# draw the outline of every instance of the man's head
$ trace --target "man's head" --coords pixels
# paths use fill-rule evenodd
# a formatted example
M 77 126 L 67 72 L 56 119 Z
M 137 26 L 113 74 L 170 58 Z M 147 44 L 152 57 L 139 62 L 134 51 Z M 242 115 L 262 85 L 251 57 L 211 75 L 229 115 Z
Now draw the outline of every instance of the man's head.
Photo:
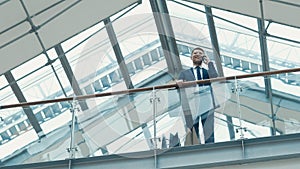
M 191 60 L 192 60 L 194 65 L 196 66 L 200 66 L 201 65 L 203 60 L 203 56 L 205 56 L 205 52 L 202 48 L 198 47 L 197 47 L 193 49 L 191 55 Z

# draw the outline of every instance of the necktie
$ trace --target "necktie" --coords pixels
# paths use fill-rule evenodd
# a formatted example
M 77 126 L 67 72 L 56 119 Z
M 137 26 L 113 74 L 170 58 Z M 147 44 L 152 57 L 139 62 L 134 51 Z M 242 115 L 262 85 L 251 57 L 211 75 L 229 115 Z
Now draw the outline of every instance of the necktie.
M 202 79 L 201 76 L 200 69 L 202 69 L 198 66 L 196 67 L 197 73 L 197 80 L 201 80 Z

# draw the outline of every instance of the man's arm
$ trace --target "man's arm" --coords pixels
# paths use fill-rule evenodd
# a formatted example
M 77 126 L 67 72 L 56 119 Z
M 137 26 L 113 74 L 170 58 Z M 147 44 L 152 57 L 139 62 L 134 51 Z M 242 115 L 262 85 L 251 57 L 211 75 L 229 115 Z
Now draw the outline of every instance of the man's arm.
M 213 62 L 209 62 L 208 65 L 208 70 L 209 78 L 214 78 L 218 77 L 218 74 L 216 70 Z
M 183 72 L 181 71 L 178 77 L 178 80 L 183 80 L 184 78 Z

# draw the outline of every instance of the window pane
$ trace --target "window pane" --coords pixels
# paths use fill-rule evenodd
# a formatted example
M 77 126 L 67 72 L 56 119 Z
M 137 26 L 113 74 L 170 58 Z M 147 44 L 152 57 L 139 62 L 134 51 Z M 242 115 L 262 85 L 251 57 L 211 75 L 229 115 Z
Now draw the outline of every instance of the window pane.
M 90 36 L 101 28 L 103 27 L 103 23 L 102 22 L 98 24 L 97 24 L 94 26 L 88 29 L 73 37 L 67 40 L 61 44 L 65 52 L 68 52 L 70 50 L 76 45 L 84 39 L 88 37 L 89 36 Z M 81 50 L 83 48 L 79 48 L 78 46 L 77 50 Z
M 269 34 L 282 37 L 285 38 L 295 40 L 299 42 L 300 38 L 300 32 L 299 28 L 296 28 L 279 24 L 275 23 L 271 23 L 267 30 Z
M 249 17 L 232 13 L 231 12 L 223 11 L 217 9 L 213 9 L 213 14 L 220 17 L 230 21 L 246 27 L 246 28 L 228 22 L 221 19 L 215 18 L 214 19 L 216 25 L 216 29 L 220 48 L 221 57 L 223 61 L 224 66 L 224 75 L 229 76 L 262 71 L 262 66 L 260 48 L 260 44 L 258 35 L 257 24 L 257 19 Z
M 47 59 L 45 55 L 43 54 L 41 55 L 36 57 L 21 65 L 17 67 L 11 71 L 13 75 L 16 80 L 35 70 L 41 67 L 47 63 Z
M 166 72 L 167 68 L 166 62 L 163 54 L 156 25 L 149 1 L 145 1 L 145 3 L 143 3 L 138 6 L 133 10 L 129 12 L 123 17 L 115 21 L 114 21 L 112 25 L 116 34 L 123 56 L 128 69 L 131 80 L 136 89 L 137 87 L 143 85 L 143 80 L 152 78 L 156 75 L 160 73 Z
M 2 76 L 1 74 L 0 79 L 0 89 L 4 88 L 3 87 L 8 85 L 8 83 L 3 74 Z
M 271 34 L 271 36 L 267 36 L 268 48 L 269 56 L 270 60 L 270 64 L 272 64 L 277 67 L 273 69 L 282 69 L 299 67 L 300 63 L 300 59 L 298 55 L 300 51 L 300 46 L 299 42 L 300 36 L 300 30 L 295 28 L 278 24 L 274 23 L 271 23 L 268 29 L 268 33 Z M 280 37 L 279 38 L 273 37 L 272 37 L 272 35 Z M 283 39 L 279 39 L 281 38 L 285 38 Z
M 28 102 L 43 100 L 50 99 L 48 98 L 53 98 L 61 89 L 55 76 L 52 71 L 51 67 L 48 66 L 28 76 L 23 79 L 21 79 L 18 83 L 25 97 Z

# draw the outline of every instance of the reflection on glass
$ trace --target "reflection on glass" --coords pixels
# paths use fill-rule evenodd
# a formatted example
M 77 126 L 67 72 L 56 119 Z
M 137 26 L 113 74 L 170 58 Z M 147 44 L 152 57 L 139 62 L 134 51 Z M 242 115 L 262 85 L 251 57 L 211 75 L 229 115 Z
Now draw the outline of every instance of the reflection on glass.
M 10 109 L 5 109 L 0 111 L 1 115 L 2 117 L 0 121 L 0 159 L 3 159 L 8 157 L 12 154 L 16 152 L 18 150 L 24 147 L 37 140 L 38 138 L 29 121 L 22 108 L 12 108 Z M 8 113 L 10 114 L 7 116 L 2 116 L 3 115 L 7 114 Z
M 285 134 L 298 133 L 300 130 L 299 104 L 299 99 L 300 95 L 299 90 L 299 85 L 300 79 L 298 75 L 299 71 L 295 73 L 283 74 L 279 74 L 274 77 L 278 77 L 276 78 L 272 78 L 271 83 L 272 81 L 272 87 L 274 88 L 273 93 L 273 102 L 275 118 L 275 123 L 276 131 L 280 134 Z M 279 76 L 280 80 L 277 79 Z
M 28 102 L 40 100 L 43 100 L 56 97 L 61 91 L 61 89 L 57 80 L 51 68 L 52 67 L 43 67 L 45 68 L 39 70 L 39 71 L 35 72 L 24 78 L 18 81 L 18 83 L 20 87 L 23 92 L 24 96 Z
M 200 113 L 210 110 L 214 112 L 214 128 L 215 142 L 220 142 L 271 136 L 274 129 L 276 135 L 298 133 L 299 128 L 299 72 L 271 75 L 272 99 L 264 93 L 267 89 L 263 77 L 217 82 L 212 83 L 213 97 L 211 91 L 202 91 L 194 87 L 186 88 L 187 97 L 183 98 L 176 89 L 155 90 L 157 100 L 155 113 L 153 107 L 153 91 L 140 92 L 120 95 L 108 96 L 86 100 L 89 109 L 81 110 L 80 103 L 76 111 L 75 134 L 75 158 L 87 157 L 159 149 L 167 150 L 171 147 L 192 145 L 188 140 L 195 135 L 186 128 L 189 124 L 188 118 L 192 118 L 192 124 Z M 1 159 L 17 155 L 25 149 L 28 154 L 27 159 L 18 163 L 30 163 L 44 161 L 61 160 L 69 157 L 70 146 L 71 102 L 59 102 L 42 105 L 30 106 L 46 137 L 39 140 L 22 108 L 1 110 L 0 155 Z M 130 76 L 135 88 L 171 83 L 173 79 L 167 72 L 167 67 L 152 14 L 144 14 L 145 10 L 140 14 L 129 12 L 123 20 L 115 20 L 113 24 Z M 90 94 L 119 91 L 127 89 L 103 23 L 101 23 L 62 44 L 75 76 L 79 84 L 83 94 Z M 225 76 L 254 73 L 262 71 L 258 34 L 246 29 L 231 25 L 219 19 L 215 19 Z M 212 54 L 205 14 L 189 9 L 188 15 L 182 15 L 182 11 L 186 11 L 174 4 L 169 7 L 174 31 L 183 66 L 189 66 L 191 47 L 202 45 L 209 49 L 208 56 Z M 35 101 L 64 96 L 50 67 L 46 67 L 18 81 L 24 95 L 28 101 Z M 299 60 L 297 54 L 299 49 L 297 45 L 268 38 L 270 61 L 270 70 L 298 67 Z M 11 71 L 17 79 L 30 73 L 29 69 L 41 67 L 41 63 L 46 63 L 45 56 L 41 55 L 20 67 Z M 57 71 L 68 96 L 72 96 L 73 92 L 60 64 L 57 60 L 53 65 Z M 11 90 L 7 87 L 0 90 L 1 104 L 12 104 L 18 102 Z M 256 19 L 247 17 L 239 17 L 239 22 L 248 26 L 256 31 Z M 225 17 L 232 18 L 232 14 L 213 9 L 213 13 Z M 197 144 L 204 143 L 203 128 L 200 127 L 200 137 Z M 7 84 L 2 75 L 0 81 Z M 56 54 L 51 54 L 51 58 L 56 58 Z
M 239 122 L 242 126 L 236 130 L 245 138 L 249 138 L 264 137 L 272 135 L 272 130 L 273 126 L 272 119 L 272 113 L 270 101 L 267 96 L 265 91 L 269 89 L 264 86 L 265 85 L 260 86 L 259 84 L 264 84 L 264 77 L 259 77 L 255 78 L 248 78 L 236 81 L 236 88 L 235 92 L 236 92 L 238 96 L 236 101 L 239 105 Z
M 30 135 L 26 132 L 32 128 L 30 123 L 22 108 L 18 107 L 19 108 L 5 109 L 1 109 L 0 112 L 0 159 L 2 159 L 12 154 L 12 153 L 36 139 L 36 135 L 34 131 L 30 132 Z M 14 104 L 18 103 L 18 101 L 11 89 L 10 86 L 8 86 L 0 90 L 0 99 L 1 105 L 5 105 Z M 27 135 L 32 136 L 30 139 L 26 139 L 22 142 L 24 136 L 29 136 Z
M 292 95 L 283 90 L 272 89 L 273 94 L 272 99 L 265 94 L 264 77 L 256 77 L 228 81 L 212 82 L 210 88 L 202 88 L 194 84 L 190 87 L 175 88 L 138 92 L 87 99 L 88 109 L 82 110 L 79 103 L 74 109 L 76 116 L 74 138 L 75 158 L 107 155 L 160 149 L 162 153 L 178 146 L 187 146 L 205 143 L 204 132 L 205 127 L 210 124 L 199 125 L 199 139 L 195 142 L 196 134 L 189 130 L 190 122 L 194 123 L 197 117 L 204 112 L 211 110 L 214 114 L 214 129 L 215 143 L 236 140 L 272 136 L 272 130 L 275 130 L 276 135 L 298 133 L 299 129 L 298 106 L 299 95 Z M 31 133 L 36 135 L 27 140 L 26 145 L 30 145 L 27 149 L 30 153 L 31 157 L 21 163 L 29 163 L 43 161 L 61 160 L 69 157 L 70 149 L 71 115 L 70 111 L 72 102 L 59 102 L 49 104 L 33 106 L 31 107 L 46 136 L 36 143 L 37 136 L 24 115 L 13 123 L 14 128 L 5 129 L 6 134 L 2 131 L 1 138 L 11 137 L 0 146 L 3 150 L 20 139 L 12 135 L 16 133 L 22 133 L 21 128 L 26 128 L 27 132 L 23 132 L 21 139 Z M 161 75 L 161 80 L 170 80 L 168 76 Z M 186 97 L 182 96 L 181 90 L 185 91 Z M 293 86 L 291 83 L 286 86 Z M 271 110 L 271 102 L 273 107 Z
M 278 70 L 291 68 L 295 68 L 300 66 L 300 60 L 298 56 L 298 54 L 300 51 L 300 47 L 299 43 L 293 43 L 286 40 L 287 41 L 285 41 L 270 37 L 268 37 L 267 40 L 268 44 L 271 48 L 270 49 L 272 50 L 268 50 L 269 55 L 270 67 L 275 70 Z
M 129 143 L 133 140 L 137 140 L 146 141 L 146 139 L 142 137 L 144 135 L 139 135 L 137 128 L 146 123 L 150 121 L 152 117 L 151 105 L 149 101 L 149 92 L 141 93 L 129 95 L 123 95 L 108 97 L 101 98 L 102 104 L 96 106 L 90 109 L 90 111 L 80 113 L 78 117 L 78 122 L 88 139 L 87 141 L 94 145 L 91 150 L 91 154 L 95 154 L 99 150 L 101 150 L 102 154 L 120 153 L 124 149 L 129 146 L 132 148 L 131 144 Z M 98 98 L 89 101 L 87 102 L 97 102 Z M 121 145 L 120 143 L 120 139 L 124 141 Z M 92 105 L 92 103 L 87 104 Z

